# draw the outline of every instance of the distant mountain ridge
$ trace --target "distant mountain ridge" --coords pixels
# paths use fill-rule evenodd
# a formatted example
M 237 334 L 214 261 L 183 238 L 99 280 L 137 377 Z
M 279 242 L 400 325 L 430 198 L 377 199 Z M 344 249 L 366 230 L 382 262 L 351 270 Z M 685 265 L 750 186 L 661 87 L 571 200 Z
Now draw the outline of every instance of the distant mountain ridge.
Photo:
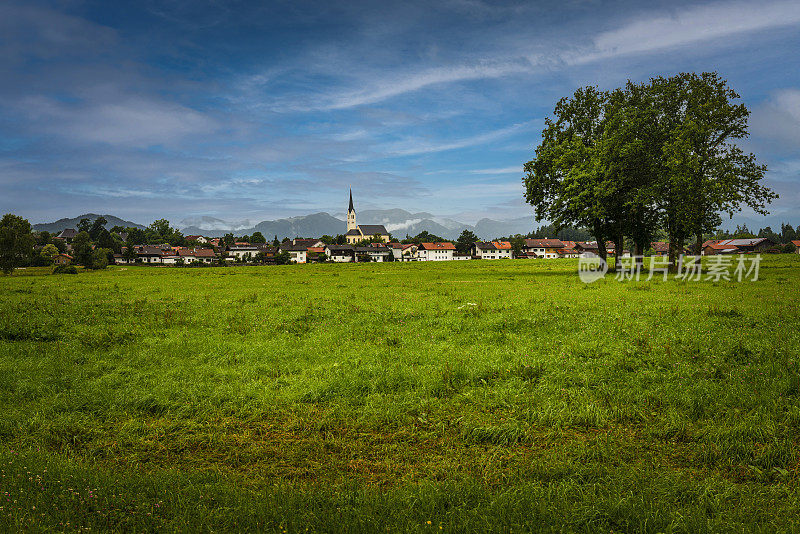
M 502 221 L 484 218 L 472 226 L 452 219 L 439 217 L 427 212 L 412 213 L 401 209 L 367 210 L 357 213 L 358 224 L 382 224 L 398 239 L 419 234 L 424 231 L 453 241 L 465 230 L 473 231 L 480 239 L 489 239 L 516 234 L 526 234 L 534 230 L 535 224 L 532 216 Z M 276 235 L 279 239 L 343 234 L 346 230 L 346 221 L 323 211 L 307 215 L 264 221 L 254 224 L 250 220 L 228 221 L 209 216 L 188 217 L 175 224 L 185 235 L 202 235 L 208 237 L 221 237 L 231 232 L 237 235 L 249 235 L 257 231 L 270 240 Z M 74 218 L 64 218 L 54 222 L 33 225 L 34 230 L 56 233 L 66 228 L 76 228 L 81 219 L 95 220 L 100 215 L 88 213 Z M 116 226 L 145 228 L 145 226 L 110 215 L 102 215 L 108 220 L 107 229 Z
M 424 231 L 452 240 L 456 239 L 463 230 L 470 230 L 482 239 L 489 239 L 516 234 L 526 234 L 534 230 L 535 224 L 532 216 L 502 221 L 485 218 L 477 222 L 474 226 L 446 218 L 441 218 L 426 212 L 413 213 L 400 209 L 366 210 L 357 213 L 358 224 L 383 224 L 394 237 L 401 239 L 407 235 L 414 236 Z M 270 221 L 263 221 L 253 226 L 244 226 L 245 221 L 238 223 L 230 223 L 211 217 L 194 217 L 185 219 L 178 225 L 185 235 L 203 235 L 209 237 L 220 237 L 231 231 L 237 235 L 249 235 L 256 231 L 261 232 L 268 240 L 277 235 L 278 239 L 299 237 L 319 237 L 323 235 L 343 234 L 346 229 L 346 221 L 324 212 Z
M 58 233 L 67 228 L 77 229 L 78 223 L 83 219 L 88 219 L 92 222 L 102 215 L 89 213 L 73 218 L 63 218 L 51 223 L 42 223 L 33 225 L 33 229 L 37 231 L 46 231 L 52 233 Z M 129 221 L 124 220 L 112 215 L 107 214 L 102 216 L 108 221 L 104 228 L 110 229 L 115 226 L 130 227 L 134 227 L 142 229 L 146 228 L 145 226 Z

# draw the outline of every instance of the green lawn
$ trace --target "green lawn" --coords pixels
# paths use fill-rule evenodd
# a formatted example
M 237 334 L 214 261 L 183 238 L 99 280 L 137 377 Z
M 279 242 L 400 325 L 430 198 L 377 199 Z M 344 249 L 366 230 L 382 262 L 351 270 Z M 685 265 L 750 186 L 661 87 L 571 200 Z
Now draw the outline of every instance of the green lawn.
M 49 275 L 49 270 L 26 269 L 0 279 L 0 530 L 248 531 L 584 531 L 800 531 L 800 365 L 800 255 L 765 257 L 758 282 L 618 282 L 608 279 L 586 286 L 576 276 L 577 260 L 541 260 L 207 268 L 118 267 L 75 275 Z

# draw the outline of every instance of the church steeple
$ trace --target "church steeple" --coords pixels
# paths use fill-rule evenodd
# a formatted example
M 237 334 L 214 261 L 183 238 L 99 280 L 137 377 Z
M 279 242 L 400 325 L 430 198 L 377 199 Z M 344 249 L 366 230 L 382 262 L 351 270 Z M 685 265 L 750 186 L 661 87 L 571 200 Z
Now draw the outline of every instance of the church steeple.
M 347 228 L 348 232 L 351 230 L 357 230 L 356 215 L 353 204 L 352 194 L 352 190 L 350 188 L 350 193 L 349 206 L 347 216 Z

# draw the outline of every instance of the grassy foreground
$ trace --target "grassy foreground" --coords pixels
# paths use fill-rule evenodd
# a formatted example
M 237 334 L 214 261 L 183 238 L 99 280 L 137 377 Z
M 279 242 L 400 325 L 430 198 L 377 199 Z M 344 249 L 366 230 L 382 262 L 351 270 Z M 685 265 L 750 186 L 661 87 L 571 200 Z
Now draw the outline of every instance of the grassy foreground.
M 610 278 L 587 286 L 578 281 L 575 260 L 445 262 L 437 264 L 357 264 L 189 269 L 121 267 L 69 276 L 28 268 L 0 281 L 0 530 L 243 531 L 599 531 L 800 531 L 800 333 L 800 255 L 765 257 L 758 282 L 617 282 Z

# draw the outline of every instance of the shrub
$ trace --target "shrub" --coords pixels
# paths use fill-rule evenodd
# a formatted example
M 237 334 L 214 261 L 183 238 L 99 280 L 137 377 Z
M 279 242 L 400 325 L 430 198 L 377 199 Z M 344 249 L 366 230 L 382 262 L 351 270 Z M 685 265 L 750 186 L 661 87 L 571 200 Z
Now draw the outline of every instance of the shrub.
M 78 272 L 74 265 L 57 265 L 54 269 L 52 274 L 77 274 Z

